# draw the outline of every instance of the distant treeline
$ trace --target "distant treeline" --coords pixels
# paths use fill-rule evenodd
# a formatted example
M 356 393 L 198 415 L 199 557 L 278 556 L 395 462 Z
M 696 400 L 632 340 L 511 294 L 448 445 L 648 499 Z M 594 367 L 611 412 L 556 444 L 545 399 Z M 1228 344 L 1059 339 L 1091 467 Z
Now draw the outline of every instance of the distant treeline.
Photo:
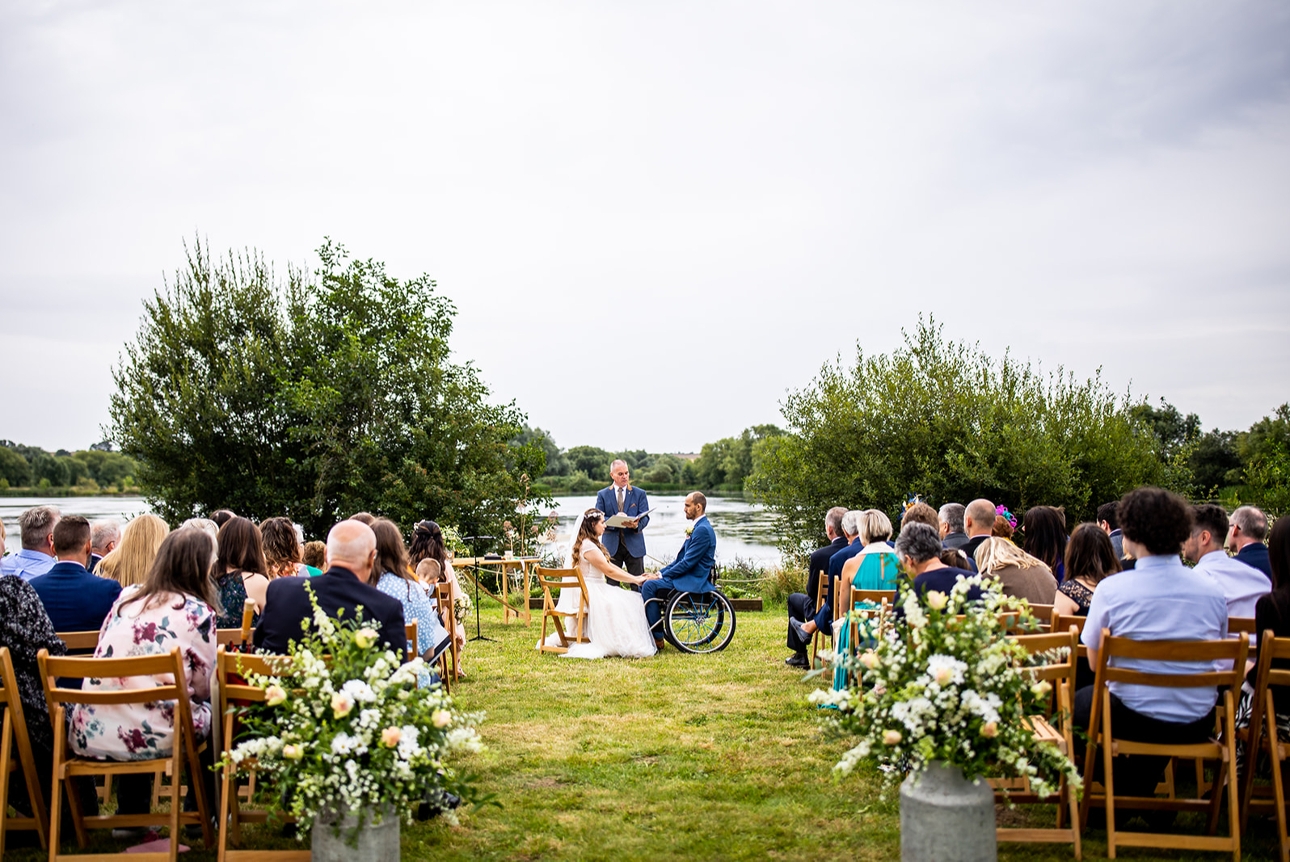
M 109 442 L 96 443 L 88 449 L 72 452 L 61 449 L 51 453 L 38 447 L 18 444 L 7 440 L 0 440 L 0 490 L 26 489 L 46 493 L 71 489 L 80 493 L 119 492 L 137 490 L 135 480 L 138 464 L 131 458 L 114 450 Z

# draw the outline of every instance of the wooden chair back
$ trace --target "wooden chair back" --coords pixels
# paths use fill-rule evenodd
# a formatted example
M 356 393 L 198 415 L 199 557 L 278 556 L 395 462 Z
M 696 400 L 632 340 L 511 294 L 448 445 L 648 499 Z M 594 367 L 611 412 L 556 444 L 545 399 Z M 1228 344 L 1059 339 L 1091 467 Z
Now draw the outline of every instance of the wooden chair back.
M 50 861 L 79 858 L 60 854 L 62 796 L 65 791 L 78 846 L 83 850 L 88 840 L 87 828 L 113 829 L 146 826 L 168 826 L 172 837 L 168 859 L 177 860 L 179 825 L 200 824 L 206 847 L 214 846 L 210 805 L 205 790 L 193 727 L 188 687 L 181 649 L 176 646 L 167 654 L 116 658 L 52 657 L 42 648 L 37 656 L 54 732 L 52 796 L 50 803 Z M 175 703 L 173 747 L 169 755 L 145 760 L 107 761 L 81 757 L 68 750 L 66 704 L 99 705 L 145 705 L 167 700 Z M 168 767 L 177 779 L 187 767 L 198 811 L 184 812 L 176 794 L 169 811 L 135 815 L 84 816 L 73 781 L 77 776 L 107 776 L 132 773 L 164 771 Z M 59 680 L 148 677 L 158 680 L 168 675 L 171 682 L 118 690 L 60 688 Z M 94 858 L 137 859 L 137 854 L 103 854 Z
M 1055 606 L 1052 604 L 1042 604 L 1030 603 L 1030 610 L 1039 623 L 1042 630 L 1051 630 L 1051 624 Z
M 48 849 L 48 814 L 17 683 L 12 657 L 7 647 L 0 647 L 0 706 L 3 710 L 3 718 L 0 727 L 0 858 L 4 855 L 5 838 L 8 830 L 33 830 L 37 832 L 42 850 Z M 33 816 L 8 816 L 8 794 L 12 772 L 22 772 Z
M 435 597 L 442 624 L 449 634 L 451 639 L 449 650 L 445 651 L 440 658 L 441 672 L 440 674 L 445 690 L 450 692 L 455 681 L 459 667 L 459 649 L 456 633 L 456 623 L 450 584 L 443 580 L 434 583 Z
M 414 619 L 411 622 L 405 623 L 406 655 L 406 660 L 410 661 L 414 658 L 419 655 L 419 630 L 418 621 Z
M 1108 856 L 1114 857 L 1118 845 L 1231 852 L 1235 861 L 1240 859 L 1240 806 L 1235 786 L 1236 759 L 1233 692 L 1241 690 L 1249 644 L 1247 637 L 1197 641 L 1170 640 L 1142 641 L 1114 636 L 1104 628 L 1099 650 L 1085 761 L 1085 787 L 1092 788 L 1099 747 L 1103 763 L 1103 794 L 1086 791 L 1080 813 L 1085 823 L 1091 806 L 1100 803 L 1106 810 Z M 1117 739 L 1111 716 L 1110 682 L 1166 688 L 1224 687 L 1221 698 L 1221 730 L 1208 742 L 1174 745 Z M 1205 787 L 1199 787 L 1196 799 L 1116 796 L 1113 764 L 1117 755 L 1148 755 L 1217 761 L 1220 766 L 1207 798 L 1199 798 Z M 1126 832 L 1116 828 L 1115 807 L 1205 811 L 1209 813 L 1208 834 L 1201 836 L 1175 833 Z M 1190 672 L 1170 673 L 1126 667 L 1115 662 L 1128 659 L 1193 663 L 1197 668 Z M 1229 836 L 1215 835 L 1225 788 L 1228 801 Z
M 576 567 L 569 569 L 551 569 L 537 567 L 537 579 L 543 591 L 543 622 L 539 650 L 545 652 L 565 653 L 570 643 L 590 641 L 586 631 L 586 621 L 589 607 L 585 583 L 580 569 Z M 557 602 L 551 591 L 566 589 L 578 589 L 577 609 L 571 612 L 557 610 Z M 553 626 L 553 632 L 557 637 L 559 644 L 547 644 L 547 624 L 549 620 Z M 572 637 L 565 631 L 564 620 L 573 619 L 574 631 Z
M 1268 628 L 1260 637 L 1255 687 L 1251 702 L 1250 722 L 1243 734 L 1246 751 L 1244 784 L 1241 800 L 1241 824 L 1244 831 L 1251 808 L 1264 812 L 1271 810 L 1276 815 L 1282 860 L 1290 858 L 1290 836 L 1287 831 L 1286 795 L 1282 768 L 1290 754 L 1285 743 L 1279 738 L 1274 690 L 1290 688 L 1290 670 L 1272 667 L 1274 661 L 1281 664 L 1290 663 L 1290 638 L 1279 638 Z M 1272 784 L 1270 797 L 1263 788 L 1255 788 L 1254 779 L 1261 754 L 1267 756 L 1271 762 Z M 1283 709 L 1290 696 L 1290 691 L 1283 691 L 1281 695 Z
M 821 570 L 818 574 L 814 611 L 821 609 L 826 603 L 833 607 L 830 589 L 830 580 L 827 570 Z M 816 668 L 822 643 L 827 639 L 831 640 L 831 636 L 818 629 L 812 636 L 810 663 L 812 668 Z
M 70 652 L 93 652 L 97 647 L 100 631 L 92 631 L 68 632 L 57 632 L 58 637 L 62 640 Z
M 1228 617 L 1228 629 L 1229 635 L 1237 633 L 1242 633 L 1248 635 L 1256 635 L 1256 624 L 1254 618 L 1250 617 Z

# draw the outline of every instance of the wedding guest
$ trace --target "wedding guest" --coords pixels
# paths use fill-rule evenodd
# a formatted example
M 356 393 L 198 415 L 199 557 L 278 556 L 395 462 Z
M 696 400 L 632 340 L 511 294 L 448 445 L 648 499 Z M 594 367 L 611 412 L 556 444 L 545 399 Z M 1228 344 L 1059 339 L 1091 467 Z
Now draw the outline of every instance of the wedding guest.
M 964 521 L 965 508 L 962 504 L 950 502 L 942 505 L 938 512 L 939 528 L 942 538 L 943 547 L 947 549 L 960 549 L 968 542 Z
M 46 574 L 31 581 L 56 631 L 65 632 L 97 631 L 123 588 L 117 581 L 92 575 L 86 567 L 92 550 L 92 526 L 83 516 L 69 515 L 59 520 L 52 533 L 53 545 L 58 561 Z
M 209 519 L 217 525 L 217 529 L 222 528 L 225 523 L 237 516 L 232 510 L 226 509 L 219 509 L 210 513 Z
M 431 520 L 422 520 L 415 525 L 410 548 L 410 562 L 414 566 L 417 578 L 429 586 L 442 581 L 448 585 L 450 607 L 445 609 L 452 635 L 457 644 L 459 665 L 457 671 L 458 678 L 464 678 L 465 673 L 460 666 L 461 656 L 466 644 L 466 634 L 464 624 L 457 617 L 456 608 L 463 595 L 462 589 L 451 563 L 451 555 L 446 546 L 440 525 Z
M 365 524 L 370 527 L 376 520 L 377 517 L 367 512 L 359 512 L 351 516 L 350 520 L 358 521 Z
M 185 521 L 181 524 L 181 529 L 189 528 L 193 528 L 201 530 L 205 532 L 218 544 L 219 526 L 213 520 L 206 518 L 192 518 Z
M 142 584 L 124 588 L 103 622 L 95 657 L 130 657 L 165 654 L 177 647 L 181 649 L 189 693 L 193 731 L 198 741 L 209 739 L 211 727 L 211 675 L 215 664 L 217 644 L 215 607 L 218 600 L 209 572 L 215 544 L 203 530 L 182 529 L 166 535 Z M 172 700 L 145 704 L 73 704 L 69 717 L 69 743 L 77 755 L 121 761 L 166 755 L 173 749 L 175 706 Z M 118 776 L 118 814 L 142 814 L 150 810 L 152 773 Z M 174 682 L 168 675 L 160 677 L 86 678 L 83 689 L 104 692 Z M 214 798 L 214 774 L 204 768 L 202 776 L 209 798 Z M 207 747 L 204 764 L 213 764 L 212 745 Z
M 129 521 L 123 531 L 121 543 L 100 561 L 98 572 L 100 576 L 115 579 L 122 587 L 143 584 L 161 545 L 170 531 L 165 521 L 153 514 L 142 514 Z
M 995 505 L 990 501 L 983 498 L 978 498 L 967 505 L 964 516 L 965 530 L 970 539 L 960 549 L 968 559 L 971 565 L 975 565 L 974 560 L 975 551 L 981 544 L 991 537 L 996 513 Z
M 1271 531 L 1268 545 L 1270 570 L 1272 574 L 1272 591 L 1257 600 L 1254 614 L 1257 637 L 1261 640 L 1265 631 L 1271 630 L 1275 638 L 1290 638 L 1290 517 L 1282 517 L 1276 521 Z M 1277 687 L 1274 691 L 1275 720 L 1279 739 L 1283 742 L 1290 741 L 1290 699 L 1285 691 Z M 1251 717 L 1253 674 L 1246 679 L 1251 683 L 1244 687 L 1242 697 L 1234 720 L 1238 728 L 1248 727 Z M 1290 670 L 1290 660 L 1273 659 L 1272 668 L 1279 670 Z
M 1025 534 L 1024 549 L 1027 553 L 1043 562 L 1051 571 L 1059 583 L 1064 579 L 1064 556 L 1068 537 L 1066 531 L 1066 517 L 1063 509 L 1049 506 L 1034 506 L 1026 512 L 1023 519 L 1023 526 Z
M 1123 558 L 1122 533 L 1118 525 L 1117 511 L 1118 501 L 1112 501 L 1099 506 L 1096 515 L 1097 524 L 1108 536 L 1111 542 L 1116 559 L 1119 560 Z
M 1093 596 L 1099 584 L 1106 578 L 1122 570 L 1109 537 L 1099 525 L 1086 523 L 1078 525 L 1067 543 L 1065 562 L 1066 578 L 1059 587 L 1053 603 L 1055 612 L 1065 615 L 1086 616 Z
M 919 598 L 925 598 L 928 591 L 937 591 L 948 595 L 959 579 L 973 577 L 976 573 L 970 570 L 947 566 L 938 558 L 943 549 L 938 531 L 923 524 L 910 524 L 902 530 L 896 541 L 895 551 L 907 574 L 913 576 L 913 587 Z M 983 594 L 979 587 L 971 586 L 967 594 L 968 600 L 979 600 Z M 904 613 L 898 604 L 896 611 L 898 615 Z
M 1220 505 L 1206 504 L 1191 507 L 1193 523 L 1191 534 L 1182 547 L 1183 557 L 1195 564 L 1194 571 L 1204 573 L 1214 581 L 1225 596 L 1229 617 L 1254 618 L 1257 600 L 1270 592 L 1272 584 L 1262 571 L 1228 556 L 1222 547 L 1229 532 L 1229 522 L 1225 511 Z
M 263 521 L 259 526 L 266 563 L 266 573 L 269 578 L 296 576 L 308 576 L 309 574 L 301 559 L 301 547 L 293 522 L 287 517 L 273 517 Z
M 215 581 L 222 610 L 218 618 L 218 628 L 241 628 L 244 604 L 248 597 L 254 601 L 256 610 L 252 625 L 257 625 L 264 608 L 269 579 L 266 574 L 267 568 L 260 532 L 249 519 L 236 516 L 227 520 L 219 531 Z
M 803 623 L 790 619 L 789 625 L 801 643 L 809 644 L 816 630 L 820 630 L 828 635 L 832 635 L 833 603 L 838 597 L 838 586 L 843 566 L 863 549 L 863 544 L 859 536 L 859 526 L 860 510 L 852 510 L 845 513 L 841 522 L 847 545 L 833 554 L 829 559 L 827 594 L 825 602 L 817 610 L 813 618 Z
M 387 519 L 379 518 L 371 527 L 376 538 L 377 557 L 373 572 L 377 589 L 399 601 L 402 606 L 405 625 L 414 621 L 418 622 L 416 652 L 432 664 L 437 661 L 440 654 L 449 647 L 451 640 L 427 594 L 425 586 L 414 578 L 402 537 L 397 525 Z M 428 674 L 423 683 L 428 686 L 431 681 Z
M 303 548 L 302 555 L 302 560 L 307 567 L 317 570 L 318 575 L 325 568 L 325 558 L 326 546 L 324 542 L 315 540 L 306 543 Z
M 53 506 L 37 506 L 23 512 L 19 519 L 20 538 L 22 547 L 19 551 L 0 560 L 0 575 L 16 576 L 28 581 L 47 573 L 56 562 L 52 542 L 52 531 L 61 516 L 59 509 Z
M 896 590 L 899 571 L 899 563 L 890 541 L 893 530 L 892 524 L 886 514 L 876 509 L 866 509 L 859 516 L 859 537 L 863 545 L 862 550 L 843 565 L 840 583 L 848 585 L 851 589 L 868 590 Z M 850 603 L 844 599 L 839 605 L 840 610 L 848 608 Z M 939 521 L 935 524 L 926 524 L 939 531 Z M 928 505 L 928 511 L 935 513 Z M 914 523 L 927 523 L 921 520 Z
M 1191 534 L 1191 516 L 1187 504 L 1176 493 L 1145 486 L 1130 492 L 1121 499 L 1117 512 L 1126 551 L 1138 561 L 1132 574 L 1105 578 L 1094 592 L 1081 638 L 1087 648 L 1090 667 L 1097 668 L 1103 629 L 1134 640 L 1215 640 L 1227 637 L 1227 606 L 1223 594 L 1210 577 L 1182 566 L 1178 550 Z M 1216 687 L 1167 688 L 1110 682 L 1111 718 L 1117 737 L 1129 740 L 1185 744 L 1204 742 L 1213 733 Z M 1163 757 L 1131 756 L 1126 762 L 1116 758 L 1115 787 L 1127 796 L 1151 796 L 1169 758 Z M 1208 669 L 1205 663 L 1137 660 L 1133 667 L 1157 673 L 1188 673 Z M 1077 690 L 1073 713 L 1076 726 L 1087 731 L 1094 692 L 1093 685 Z
M 941 526 L 940 518 L 936 510 L 921 500 L 906 508 L 901 517 L 902 530 L 905 525 L 912 523 L 921 523 L 930 526 L 939 531 Z
M 789 623 L 786 646 L 793 652 L 784 662 L 791 667 L 802 669 L 810 667 L 807 652 L 809 642 L 800 641 L 791 621 L 803 623 L 815 615 L 820 578 L 827 574 L 830 558 L 848 545 L 843 533 L 842 522 L 847 512 L 845 507 L 837 506 L 829 509 L 824 517 L 824 531 L 829 543 L 813 551 L 808 560 L 807 593 L 791 593 L 787 600 Z
M 379 636 L 387 648 L 402 656 L 406 651 L 406 637 L 403 608 L 400 602 L 370 585 L 369 580 L 377 560 L 376 537 L 371 527 L 358 521 L 346 520 L 335 525 L 327 537 L 328 572 L 314 578 L 278 578 L 269 583 L 263 613 L 253 635 L 254 645 L 259 649 L 274 653 L 285 654 L 290 641 L 300 637 L 302 622 L 312 619 L 314 610 L 309 597 L 312 592 L 320 609 L 332 616 L 343 610 L 346 617 L 353 618 L 357 607 L 362 605 L 366 619 L 379 629 Z
M 1270 579 L 1271 575 L 1268 549 L 1263 543 L 1267 533 L 1267 517 L 1261 510 L 1253 506 L 1241 506 L 1232 513 L 1229 531 L 1225 545 L 1231 549 L 1237 560 L 1257 569 Z
M 121 525 L 116 519 L 99 519 L 91 522 L 92 538 L 92 552 L 89 564 L 86 568 L 91 572 L 95 572 L 101 559 L 113 550 L 121 542 Z
M 1001 505 L 996 507 L 996 513 L 992 533 L 993 536 L 1006 539 L 1012 541 L 1014 536 L 1017 524 L 1015 516 L 1005 506 Z
M 999 537 L 992 537 L 978 546 L 975 555 L 976 568 L 982 575 L 992 577 L 1001 584 L 1004 595 L 1024 599 L 1033 604 L 1052 605 L 1058 586 L 1050 568 L 1042 562 L 1019 548 L 1010 540 Z

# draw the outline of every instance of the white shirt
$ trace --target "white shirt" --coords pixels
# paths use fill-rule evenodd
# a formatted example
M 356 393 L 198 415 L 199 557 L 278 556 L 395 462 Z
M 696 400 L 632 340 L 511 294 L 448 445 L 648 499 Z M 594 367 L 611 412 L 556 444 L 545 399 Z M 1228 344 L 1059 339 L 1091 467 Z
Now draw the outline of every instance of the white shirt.
M 1203 573 L 1213 579 L 1225 596 L 1229 617 L 1254 618 L 1257 599 L 1271 591 L 1271 583 L 1263 572 L 1228 556 L 1222 549 L 1204 554 L 1196 565 L 1194 571 Z

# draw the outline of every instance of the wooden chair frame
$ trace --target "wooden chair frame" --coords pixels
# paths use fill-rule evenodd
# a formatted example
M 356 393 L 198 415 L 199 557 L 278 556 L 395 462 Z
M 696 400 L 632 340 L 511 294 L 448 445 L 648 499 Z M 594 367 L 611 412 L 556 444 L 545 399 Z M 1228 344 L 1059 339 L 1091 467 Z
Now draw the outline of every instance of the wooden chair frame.
M 451 586 L 445 581 L 440 581 L 435 584 L 435 598 L 442 623 L 449 634 L 451 641 L 449 649 L 441 655 L 441 676 L 445 690 L 450 693 L 459 670 L 459 648 L 456 636 L 455 614 L 451 594 Z
M 1106 808 L 1107 856 L 1115 859 L 1118 846 L 1130 846 L 1231 852 L 1236 862 L 1240 860 L 1240 808 L 1234 780 L 1236 762 L 1233 691 L 1241 690 L 1249 639 L 1243 637 L 1204 641 L 1141 641 L 1113 636 L 1104 628 L 1099 650 L 1084 772 L 1085 795 L 1080 813 L 1084 825 L 1094 803 Z M 1112 723 L 1110 682 L 1177 688 L 1227 686 L 1219 702 L 1222 739 L 1186 745 L 1171 745 L 1115 739 Z M 1115 756 L 1137 754 L 1218 761 L 1219 767 L 1209 798 L 1115 797 L 1113 767 Z M 1206 836 L 1121 831 L 1115 828 L 1116 806 L 1135 809 L 1208 811 L 1209 819 Z M 1208 670 L 1182 674 L 1157 673 L 1112 666 L 1111 658 L 1193 662 L 1211 667 L 1218 661 L 1233 662 L 1231 671 Z M 1228 798 L 1229 836 L 1215 836 L 1224 788 Z M 1099 749 L 1102 756 L 1104 793 L 1099 797 L 1091 790 Z
M 817 584 L 817 592 L 812 617 L 827 602 L 832 606 L 830 591 L 830 578 L 826 569 L 819 573 Z M 815 668 L 824 664 L 819 658 L 821 645 L 826 638 L 829 642 L 829 647 L 832 648 L 832 636 L 819 629 L 812 635 L 811 644 L 810 667 Z
M 1028 716 L 1027 721 L 1038 742 L 1055 746 L 1064 754 L 1070 756 L 1074 750 L 1073 713 L 1074 680 L 1079 634 L 1072 625 L 1064 632 L 1017 635 L 1010 637 L 1033 655 L 1059 649 L 1069 650 L 1065 660 L 1026 669 L 1036 682 L 1044 679 L 1053 685 L 1053 713 L 1057 727 L 1044 715 Z M 1029 804 L 1055 804 L 1057 808 L 1056 828 L 996 828 L 998 842 L 1056 843 L 1072 843 L 1076 860 L 1082 859 L 1082 830 L 1077 797 L 1063 777 L 1056 795 L 1042 796 L 1033 792 L 1027 780 L 1022 780 L 1016 792 L 1001 793 L 1004 781 L 995 780 L 990 783 L 996 787 L 996 801 Z
M 543 591 L 543 619 L 539 650 L 543 652 L 565 653 L 572 642 L 583 643 L 590 641 L 586 633 L 586 622 L 589 606 L 585 583 L 580 569 L 576 567 L 569 569 L 551 569 L 537 567 L 537 579 Z M 556 601 L 552 596 L 551 589 L 575 588 L 579 590 L 578 610 L 572 613 L 556 610 Z M 552 622 L 554 631 L 561 645 L 550 645 L 546 644 L 548 619 Z M 572 641 L 563 626 L 563 619 L 574 618 L 574 635 Z
M 214 846 L 210 805 L 203 782 L 198 748 L 193 733 L 189 693 L 181 650 L 177 646 L 167 654 L 122 658 L 52 657 L 43 648 L 37 655 L 54 731 L 52 798 L 50 802 L 50 861 L 86 859 L 103 860 L 117 858 L 146 862 L 177 861 L 181 824 L 200 824 L 206 847 Z M 140 761 L 110 761 L 84 758 L 68 752 L 66 704 L 120 705 L 149 703 L 169 700 L 175 702 L 173 747 L 170 756 Z M 72 780 L 78 776 L 156 773 L 168 764 L 176 777 L 186 765 L 192 780 L 198 811 L 184 813 L 179 796 L 174 797 L 168 813 L 84 816 Z M 60 854 L 61 810 L 64 786 L 78 845 L 83 850 L 88 842 L 87 828 L 170 827 L 169 852 L 130 854 L 97 854 L 90 857 Z M 59 678 L 86 678 L 156 676 L 172 674 L 172 683 L 142 688 L 108 691 L 61 688 L 56 684 Z
M 405 657 L 408 662 L 417 656 L 421 653 L 418 648 L 419 644 L 419 627 L 418 620 L 415 619 L 405 624 Z
M 3 720 L 0 730 L 0 858 L 4 855 L 5 837 L 9 830 L 33 830 L 37 832 L 42 849 L 48 849 L 48 812 L 40 783 L 10 652 L 7 647 L 0 647 L 0 707 L 4 707 Z M 32 817 L 7 816 L 10 773 L 21 770 L 32 809 Z
M 242 823 L 266 823 L 270 813 L 263 811 L 242 810 L 236 787 L 236 770 L 220 767 L 221 783 L 219 822 L 221 826 L 218 847 L 218 862 L 310 862 L 310 850 L 280 850 L 230 849 L 230 843 L 236 846 L 242 843 Z M 281 673 L 273 656 L 229 653 L 222 646 L 217 649 L 216 675 L 219 692 L 219 705 L 223 731 L 222 754 L 228 754 L 235 746 L 234 735 L 236 718 L 234 701 L 265 702 L 265 689 L 240 681 L 239 676 L 251 673 L 268 676 L 276 676 Z M 244 762 L 243 768 L 254 770 L 254 763 Z
M 1244 833 L 1251 807 L 1265 812 L 1270 808 L 1275 812 L 1277 823 L 1281 862 L 1290 862 L 1290 836 L 1288 832 L 1283 768 L 1290 755 L 1289 746 L 1279 738 L 1272 688 L 1280 687 L 1290 689 L 1290 670 L 1272 669 L 1273 660 L 1290 660 L 1290 638 L 1279 638 L 1269 629 L 1264 631 L 1260 640 L 1256 680 L 1249 726 L 1242 733 L 1246 746 L 1246 769 L 1241 797 L 1241 828 Z M 1254 779 L 1260 752 L 1267 754 L 1271 762 L 1272 781 L 1271 796 L 1256 793 Z

